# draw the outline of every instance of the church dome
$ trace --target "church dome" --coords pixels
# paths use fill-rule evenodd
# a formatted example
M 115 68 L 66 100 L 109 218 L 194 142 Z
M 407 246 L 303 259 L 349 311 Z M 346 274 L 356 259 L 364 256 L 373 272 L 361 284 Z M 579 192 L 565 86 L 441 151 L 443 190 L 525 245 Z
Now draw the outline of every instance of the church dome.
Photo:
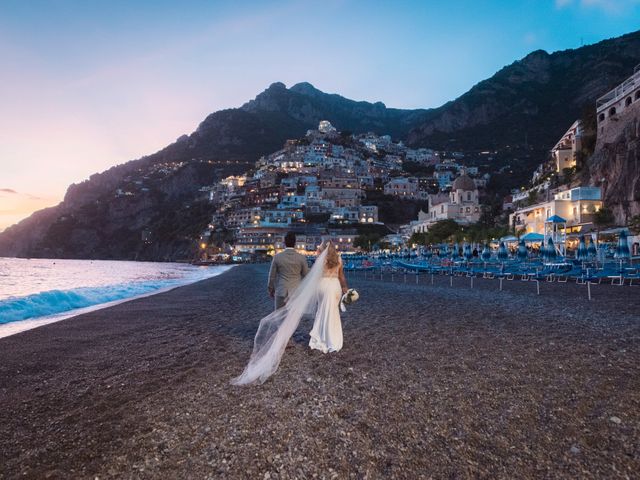
M 454 180 L 452 187 L 453 190 L 473 191 L 477 189 L 475 183 L 468 175 L 464 174 Z

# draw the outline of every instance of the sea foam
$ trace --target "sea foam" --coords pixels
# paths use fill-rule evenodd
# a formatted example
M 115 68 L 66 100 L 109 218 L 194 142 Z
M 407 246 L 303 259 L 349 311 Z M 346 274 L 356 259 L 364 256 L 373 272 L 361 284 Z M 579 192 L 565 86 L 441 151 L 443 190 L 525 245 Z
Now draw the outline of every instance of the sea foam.
M 228 268 L 223 267 L 214 268 L 203 274 L 180 278 L 160 279 L 146 281 L 132 282 L 92 287 L 82 287 L 66 290 L 50 290 L 20 297 L 10 297 L 0 301 L 0 324 L 43 317 L 83 308 L 135 297 L 195 282 L 221 273 Z

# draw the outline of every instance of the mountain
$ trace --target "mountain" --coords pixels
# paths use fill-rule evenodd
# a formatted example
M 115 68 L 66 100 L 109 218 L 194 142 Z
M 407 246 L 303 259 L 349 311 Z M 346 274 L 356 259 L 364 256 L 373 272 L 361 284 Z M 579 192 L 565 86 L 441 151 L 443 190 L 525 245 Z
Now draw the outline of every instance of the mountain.
M 503 68 L 490 78 L 479 83 L 460 97 L 426 113 L 426 119 L 410 132 L 407 139 L 408 144 L 427 146 L 434 148 L 465 151 L 487 149 L 501 149 L 508 145 L 532 148 L 536 150 L 549 150 L 575 119 L 582 117 L 586 109 L 595 109 L 595 99 L 628 77 L 640 60 L 640 30 L 623 36 L 576 49 L 560 51 L 550 54 L 542 50 L 534 51 L 521 60 Z
M 324 93 L 307 83 L 300 83 L 288 89 L 281 83 L 274 83 L 257 97 L 238 108 L 219 111 L 207 116 L 192 134 L 182 136 L 175 142 L 156 153 L 112 168 L 69 187 L 62 203 L 55 207 L 40 212 L 0 233 L 0 256 L 19 256 L 118 259 L 173 260 L 192 257 L 195 239 L 209 221 L 213 212 L 199 189 L 227 175 L 241 173 L 249 169 L 260 156 L 278 150 L 287 139 L 302 137 L 309 128 L 317 128 L 319 120 L 328 119 L 342 131 L 387 133 L 402 139 L 424 114 L 425 110 L 404 110 L 387 108 L 383 103 L 358 102 L 333 94 Z
M 328 119 L 340 130 L 358 133 L 370 131 L 381 134 L 389 134 L 397 138 L 404 138 L 412 127 L 424 116 L 426 110 L 405 110 L 388 108 L 381 102 L 374 103 L 354 101 L 335 94 L 327 94 L 306 83 L 299 83 L 288 89 L 283 83 L 275 82 L 255 98 L 238 108 L 219 111 L 209 115 L 183 143 L 176 145 L 171 153 L 172 158 L 185 158 L 189 156 L 206 159 L 222 156 L 226 159 L 253 162 L 262 155 L 279 149 L 286 139 L 302 137 L 310 128 L 317 128 L 319 120 Z
M 206 117 L 193 133 L 186 135 L 154 154 L 113 167 L 69 188 L 61 205 L 38 212 L 0 233 L 0 256 L 34 256 L 80 258 L 171 260 L 190 257 L 193 253 L 194 241 L 213 213 L 199 190 L 224 176 L 247 171 L 260 156 L 278 150 L 286 139 L 299 138 L 325 118 L 341 131 L 386 133 L 410 145 L 460 151 L 505 150 L 511 157 L 513 148 L 537 152 L 520 165 L 510 160 L 513 169 L 528 176 L 572 122 L 594 107 L 596 98 L 626 78 L 640 60 L 640 31 L 576 49 L 552 53 L 537 51 L 504 68 L 460 97 L 436 109 L 406 110 L 388 108 L 383 104 L 350 100 L 339 95 L 324 93 L 308 83 L 300 83 L 288 88 L 282 83 L 275 83 L 241 107 L 218 111 Z

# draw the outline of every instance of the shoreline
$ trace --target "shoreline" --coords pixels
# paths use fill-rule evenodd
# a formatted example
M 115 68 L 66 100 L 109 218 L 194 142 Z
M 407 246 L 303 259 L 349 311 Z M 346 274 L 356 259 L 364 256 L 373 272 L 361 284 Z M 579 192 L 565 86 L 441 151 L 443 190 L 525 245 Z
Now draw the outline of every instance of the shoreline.
M 8 337 L 26 331 L 79 316 L 88 313 L 112 307 L 127 302 L 144 298 L 151 296 L 168 292 L 175 289 L 190 285 L 219 276 L 230 270 L 235 265 L 231 265 L 215 274 L 205 278 L 199 279 L 195 279 L 186 283 L 164 287 L 156 290 L 129 297 L 70 310 L 40 317 L 12 321 L 5 323 L 0 323 L 0 339 Z
M 436 277 L 434 284 L 370 279 L 349 274 L 349 286 L 358 289 L 361 298 L 342 315 L 345 344 L 340 352 L 325 355 L 307 348 L 310 321 L 303 320 L 283 358 L 278 371 L 261 386 L 235 387 L 228 383 L 246 366 L 259 320 L 274 309 L 266 291 L 268 265 L 245 265 L 200 282 L 0 339 L 0 424 L 4 426 L 0 441 L 0 478 L 298 478 L 579 478 L 633 478 L 640 469 L 636 443 L 640 435 L 640 359 L 639 288 L 599 285 L 597 301 L 586 302 L 584 289 L 574 284 L 542 284 L 540 298 L 528 282 L 510 282 L 501 293 L 497 281 L 479 279 L 471 290 L 467 278 Z

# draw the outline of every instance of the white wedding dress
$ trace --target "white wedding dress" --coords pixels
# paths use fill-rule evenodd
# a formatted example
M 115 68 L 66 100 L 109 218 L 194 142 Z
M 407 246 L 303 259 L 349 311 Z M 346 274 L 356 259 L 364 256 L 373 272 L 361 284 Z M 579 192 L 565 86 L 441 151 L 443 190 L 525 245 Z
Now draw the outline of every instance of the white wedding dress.
M 341 263 L 333 269 L 329 269 L 325 267 L 323 276 L 318 287 L 318 304 L 313 327 L 310 333 L 310 340 L 309 345 L 312 349 L 316 349 L 326 353 L 339 351 L 343 345 L 343 337 L 339 306 L 342 292 L 339 276 Z
M 241 375 L 231 380 L 233 385 L 244 385 L 262 383 L 276 371 L 287 344 L 298 326 L 303 316 L 312 315 L 315 319 L 311 334 L 310 347 L 326 352 L 341 350 L 343 342 L 339 308 L 341 289 L 339 277 L 340 265 L 334 269 L 325 269 L 328 248 L 318 256 L 314 265 L 288 300 L 285 306 L 273 312 L 261 320 L 254 341 L 254 347 L 248 363 Z

